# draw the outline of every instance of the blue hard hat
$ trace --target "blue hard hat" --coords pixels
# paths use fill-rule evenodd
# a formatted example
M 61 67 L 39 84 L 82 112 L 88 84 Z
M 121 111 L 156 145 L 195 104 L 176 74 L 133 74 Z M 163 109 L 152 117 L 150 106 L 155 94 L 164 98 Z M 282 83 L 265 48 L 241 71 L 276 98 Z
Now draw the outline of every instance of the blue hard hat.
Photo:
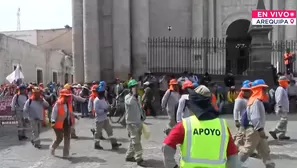
M 25 84 L 21 84 L 19 87 L 19 89 L 26 89 L 27 88 Z
M 198 87 L 200 85 L 196 82 L 193 83 L 194 88 Z
M 254 81 L 253 81 L 251 86 L 252 88 L 259 87 L 268 87 L 268 85 L 266 85 L 264 80 L 262 79 L 258 79 Z
M 104 86 L 100 85 L 95 89 L 99 92 L 104 92 L 105 90 Z
M 241 90 L 250 90 L 251 87 L 250 84 L 246 84 L 242 86 Z
M 243 86 L 250 83 L 252 81 L 248 80 L 246 80 L 242 82 L 242 86 Z
M 105 86 L 106 84 L 106 82 L 104 81 L 100 81 L 99 85 Z

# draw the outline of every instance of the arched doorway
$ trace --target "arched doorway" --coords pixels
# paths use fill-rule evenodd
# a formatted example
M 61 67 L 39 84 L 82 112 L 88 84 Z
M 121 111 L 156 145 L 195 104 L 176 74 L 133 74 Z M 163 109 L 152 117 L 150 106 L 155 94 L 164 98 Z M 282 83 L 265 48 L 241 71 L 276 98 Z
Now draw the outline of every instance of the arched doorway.
M 248 30 L 250 25 L 250 21 L 248 20 L 243 19 L 239 19 L 230 24 L 226 32 L 227 36 L 226 41 L 226 70 L 227 72 L 231 72 L 235 74 L 242 74 L 248 69 L 249 65 L 249 47 L 251 42 L 251 38 L 248 33 Z

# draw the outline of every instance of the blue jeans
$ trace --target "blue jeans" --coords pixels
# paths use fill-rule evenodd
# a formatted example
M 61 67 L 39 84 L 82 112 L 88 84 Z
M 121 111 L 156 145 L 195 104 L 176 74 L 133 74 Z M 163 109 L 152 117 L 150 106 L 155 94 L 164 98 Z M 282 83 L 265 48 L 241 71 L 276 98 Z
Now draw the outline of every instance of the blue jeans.
M 88 116 L 88 102 L 83 102 L 85 103 L 81 103 L 80 108 L 81 106 L 81 110 L 82 116 Z

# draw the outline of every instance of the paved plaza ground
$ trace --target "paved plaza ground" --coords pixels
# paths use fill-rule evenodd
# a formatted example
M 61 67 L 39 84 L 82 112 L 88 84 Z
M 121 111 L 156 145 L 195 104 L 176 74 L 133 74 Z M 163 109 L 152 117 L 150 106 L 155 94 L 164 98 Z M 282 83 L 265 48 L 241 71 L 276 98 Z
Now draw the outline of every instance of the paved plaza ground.
M 71 155 L 70 159 L 66 160 L 59 157 L 54 157 L 49 154 L 49 146 L 53 140 L 54 132 L 50 129 L 44 130 L 41 135 L 42 143 L 43 147 L 40 150 L 33 148 L 30 142 L 19 142 L 15 134 L 17 131 L 15 126 L 5 126 L 0 128 L 0 168 L 82 168 L 136 168 L 135 163 L 127 163 L 124 161 L 126 149 L 128 144 L 127 134 L 126 130 L 119 125 L 115 124 L 114 127 L 114 133 L 115 135 L 123 145 L 119 151 L 110 151 L 111 147 L 108 141 L 103 141 L 102 144 L 105 150 L 95 150 L 93 147 L 93 139 L 90 131 L 89 130 L 93 125 L 93 120 L 84 118 L 78 121 L 76 126 L 77 134 L 80 138 L 76 140 L 72 140 L 71 145 Z M 297 115 L 293 115 L 289 117 L 290 121 L 288 130 L 288 134 L 293 139 L 289 141 L 277 141 L 273 140 L 269 136 L 269 142 L 273 159 L 274 159 L 277 168 L 296 168 L 297 162 Z M 143 140 L 144 159 L 145 159 L 148 166 L 154 168 L 160 168 L 164 167 L 162 161 L 162 154 L 161 152 L 162 142 L 164 138 L 163 129 L 167 121 L 166 117 L 158 117 L 157 119 L 149 118 L 145 121 L 148 123 L 151 133 L 151 138 L 148 140 Z M 253 168 L 259 168 L 264 167 L 260 160 L 252 159 L 248 163 L 248 167 Z M 268 115 L 267 130 L 275 126 L 277 118 L 273 115 Z M 228 119 L 229 125 L 233 133 L 236 130 L 231 115 L 225 115 L 224 118 Z M 62 155 L 61 147 L 55 152 L 58 156 Z M 28 131 L 28 136 L 30 135 Z

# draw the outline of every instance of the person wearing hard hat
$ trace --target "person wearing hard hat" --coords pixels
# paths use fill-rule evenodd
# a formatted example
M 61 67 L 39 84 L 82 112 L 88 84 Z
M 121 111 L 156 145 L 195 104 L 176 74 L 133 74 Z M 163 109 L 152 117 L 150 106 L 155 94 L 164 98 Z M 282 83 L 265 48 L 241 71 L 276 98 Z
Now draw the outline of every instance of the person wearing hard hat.
M 126 127 L 130 141 L 128 149 L 126 153 L 126 161 L 131 162 L 136 162 L 140 166 L 145 166 L 144 161 L 142 156 L 142 152 L 141 137 L 143 122 L 145 119 L 145 114 L 141 106 L 141 99 L 137 92 L 138 90 L 138 84 L 136 80 L 133 79 L 128 82 L 128 88 L 130 89 L 130 93 L 125 96 L 125 104 L 126 114 L 125 112 Z
M 251 94 L 251 88 L 249 83 L 247 84 L 243 84 L 241 88 L 241 90 L 239 94 L 235 100 L 233 112 L 234 122 L 235 120 L 235 126 L 236 126 L 238 130 L 234 137 L 234 141 L 235 143 L 238 147 L 244 145 L 244 137 L 245 133 L 244 129 L 241 125 L 240 122 L 242 114 L 246 111 L 247 105 L 248 100 Z
M 31 121 L 30 122 L 30 123 L 32 131 L 32 138 L 31 142 L 33 146 L 39 149 L 41 148 L 39 135 L 40 133 L 41 128 L 43 120 L 44 120 L 44 114 L 43 112 L 45 107 L 46 109 L 49 105 L 45 99 L 41 97 L 41 91 L 39 87 L 34 87 L 32 90 L 32 95 L 25 103 L 23 110 L 25 115 L 24 118 Z
M 100 85 L 96 88 L 97 93 L 97 97 L 94 100 L 95 121 L 96 125 L 96 130 L 94 136 L 95 140 L 94 147 L 96 149 L 103 149 L 103 148 L 100 144 L 100 139 L 102 135 L 102 130 L 104 129 L 106 132 L 111 142 L 111 145 L 113 150 L 117 149 L 122 145 L 119 143 L 117 143 L 117 141 L 113 136 L 113 130 L 109 122 L 109 120 L 107 116 L 107 113 L 110 107 L 109 106 L 105 97 L 105 90 L 104 86 Z
M 18 123 L 18 138 L 20 141 L 28 139 L 25 134 L 26 122 L 28 122 L 24 120 L 24 117 L 23 110 L 26 100 L 27 102 L 28 96 L 26 93 L 26 86 L 25 84 L 21 84 L 19 87 L 19 90 L 17 94 L 16 93 L 12 99 L 11 106 L 11 111 L 16 114 L 16 116 Z
M 196 88 L 200 85 L 196 82 L 193 82 L 194 89 L 195 88 Z
M 142 97 L 143 109 L 145 110 L 146 114 L 150 114 L 152 116 L 156 117 L 156 113 L 154 109 L 153 104 L 155 98 L 154 97 L 153 87 L 153 83 L 151 83 L 148 81 L 147 80 L 144 84 L 144 95 Z
M 289 140 L 291 138 L 288 136 L 286 136 L 287 127 L 288 123 L 288 119 L 287 115 L 289 111 L 289 100 L 287 92 L 287 89 L 289 85 L 288 80 L 286 76 L 281 76 L 278 81 L 279 83 L 279 85 L 275 92 L 275 112 L 280 118 L 280 120 L 276 126 L 275 129 L 269 132 L 271 136 L 275 139 L 285 140 Z M 277 135 L 277 134 L 279 134 L 278 138 Z
M 163 154 L 163 161 L 166 168 L 199 168 L 209 168 L 213 167 L 220 168 L 224 168 L 228 166 L 236 168 L 240 167 L 237 153 L 238 151 L 233 141 L 233 139 L 228 127 L 226 120 L 218 117 L 218 113 L 211 104 L 211 96 L 212 94 L 206 86 L 201 85 L 193 90 L 189 90 L 189 101 L 188 108 L 194 115 L 182 119 L 170 132 L 168 136 L 164 139 L 162 148 Z M 178 167 L 175 160 L 176 146 L 180 144 L 181 157 L 179 166 Z
M 92 118 L 95 118 L 94 100 L 96 99 L 98 95 L 97 91 L 98 85 L 97 86 L 96 84 L 91 87 L 91 92 L 88 103 L 88 110 L 91 115 L 92 115 Z M 93 128 L 89 131 L 91 131 L 93 135 L 95 135 L 96 129 L 97 128 Z M 101 140 L 105 140 L 105 138 L 101 135 L 103 134 L 101 134 L 99 139 Z
M 67 84 L 64 85 L 64 89 L 67 89 L 71 94 L 71 95 L 70 99 L 72 103 L 73 99 L 76 101 L 81 103 L 84 102 L 88 101 L 88 99 L 83 98 L 79 96 L 74 95 L 72 91 L 72 87 L 71 85 L 67 83 Z M 72 139 L 76 139 L 79 137 L 76 135 L 75 126 L 75 119 L 74 122 L 71 126 L 71 137 Z M 76 116 L 75 114 L 75 118 L 80 119 Z
M 98 86 L 99 85 L 93 85 L 91 88 L 91 93 L 89 97 L 88 106 L 88 110 L 91 115 L 92 113 L 92 117 L 95 117 L 95 113 L 94 109 L 93 102 L 97 96 L 97 92 L 96 90 Z
M 256 149 L 258 153 L 262 158 L 263 162 L 266 168 L 275 168 L 275 163 L 271 159 L 270 150 L 264 130 L 266 122 L 266 113 L 263 101 L 267 100 L 266 90 L 268 87 L 263 79 L 258 79 L 253 81 L 251 85 L 251 89 L 252 93 L 247 103 L 247 110 L 242 114 L 241 121 L 241 126 L 243 126 L 245 130 L 245 140 L 244 145 L 239 147 L 239 158 L 242 163 L 243 164 Z
M 73 113 L 72 104 L 71 98 L 72 94 L 69 90 L 65 89 L 61 89 L 59 93 L 59 97 L 54 106 L 53 109 L 51 117 L 51 125 L 54 130 L 56 136 L 55 140 L 51 146 L 50 149 L 52 155 L 55 155 L 55 151 L 58 147 L 64 138 L 63 155 L 64 158 L 68 158 L 69 156 L 70 142 L 71 131 L 71 127 L 74 122 L 75 118 Z
M 183 94 L 182 94 L 180 99 L 179 100 L 176 116 L 176 122 L 181 122 L 183 118 L 186 118 L 190 116 L 191 114 L 191 113 L 188 108 L 187 105 L 187 103 L 189 99 L 189 89 L 194 89 L 194 85 L 193 84 L 190 80 L 186 80 L 182 85 L 182 88 Z
M 165 93 L 162 99 L 161 108 L 162 106 L 162 111 L 166 111 L 167 114 L 169 118 L 169 122 L 166 129 L 164 131 L 165 134 L 168 134 L 171 129 L 173 128 L 176 123 L 176 118 L 175 120 L 176 112 L 176 108 L 178 105 L 179 100 L 180 98 L 179 87 L 178 83 L 176 79 L 171 79 L 169 83 L 169 87 L 167 91 Z

